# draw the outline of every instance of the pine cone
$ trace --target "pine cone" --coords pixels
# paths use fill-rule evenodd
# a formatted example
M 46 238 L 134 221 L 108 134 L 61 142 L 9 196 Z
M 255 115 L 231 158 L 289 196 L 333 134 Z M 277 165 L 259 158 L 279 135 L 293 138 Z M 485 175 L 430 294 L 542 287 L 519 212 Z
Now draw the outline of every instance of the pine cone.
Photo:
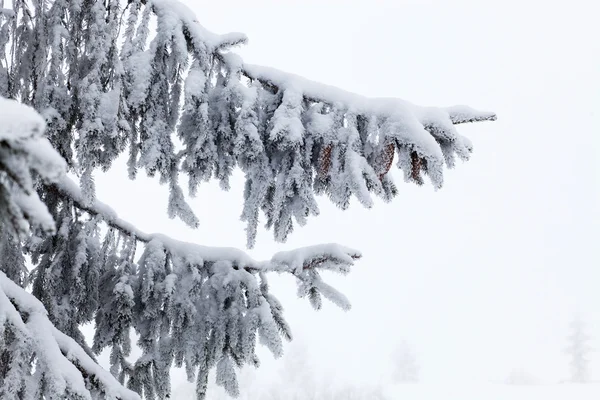
M 412 179 L 419 185 L 423 184 L 423 180 L 421 176 L 421 171 L 424 166 L 424 160 L 419 157 L 417 153 L 414 151 L 412 152 L 411 153 L 411 162 L 412 166 L 411 175 Z
M 320 169 L 319 170 L 319 176 L 324 179 L 329 171 L 329 170 L 331 163 L 332 144 L 328 144 L 322 149 L 319 160 Z
M 392 142 L 385 145 L 381 158 L 381 171 L 378 178 L 382 181 L 384 176 L 388 173 L 391 168 L 394 158 L 395 146 L 393 142 Z

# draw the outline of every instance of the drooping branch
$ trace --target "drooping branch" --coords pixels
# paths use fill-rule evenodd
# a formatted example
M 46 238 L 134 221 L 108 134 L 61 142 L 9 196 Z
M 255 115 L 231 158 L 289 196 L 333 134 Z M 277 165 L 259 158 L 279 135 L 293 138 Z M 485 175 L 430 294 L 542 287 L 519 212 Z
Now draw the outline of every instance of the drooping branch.
M 24 385 L 35 362 L 35 385 L 51 381 L 51 387 L 33 388 L 45 396 L 65 398 L 128 400 L 139 399 L 138 395 L 124 388 L 125 378 L 129 388 L 141 395 L 163 398 L 169 393 L 169 371 L 172 364 L 198 370 L 199 388 L 205 385 L 209 369 L 217 367 L 218 382 L 234 396 L 238 391 L 233 365 L 258 364 L 255 348 L 258 337 L 278 358 L 282 353 L 282 339 L 291 340 L 291 331 L 284 318 L 282 305 L 269 291 L 266 272 L 290 273 L 298 280 L 298 296 L 308 297 L 313 307 L 320 309 L 323 296 L 347 311 L 351 307 L 348 299 L 320 278 L 320 269 L 346 274 L 361 255 L 357 251 L 334 244 L 324 244 L 276 253 L 270 260 L 257 261 L 239 249 L 204 246 L 178 241 L 164 235 L 144 233 L 120 218 L 111 208 L 95 199 L 86 198 L 77 184 L 66 177 L 64 164 L 43 136 L 44 123 L 32 109 L 12 101 L 6 101 L 6 106 L 18 112 L 0 128 L 0 142 L 7 150 L 0 154 L 0 175 L 10 168 L 10 180 L 0 200 L 10 202 L 15 196 L 14 187 L 34 195 L 30 171 L 38 171 L 43 194 L 58 222 L 49 217 L 43 238 L 32 239 L 30 250 L 34 265 L 33 294 L 27 292 L 1 272 L 0 279 L 0 358 L 10 364 L 1 370 L 0 397 L 25 391 L 25 397 L 30 397 Z M 97 353 L 111 347 L 111 373 L 100 368 L 89 354 L 78 325 L 94 320 L 96 324 L 93 351 Z M 38 200 L 36 214 L 27 207 L 16 224 L 25 229 L 24 220 L 35 226 L 49 214 L 45 204 Z M 131 351 L 130 334 L 131 327 L 141 336 L 138 344 L 144 353 L 132 364 L 127 359 Z M 105 234 L 101 245 L 98 224 L 104 220 L 112 229 Z M 136 241 L 145 242 L 142 256 L 134 262 Z M 71 205 L 90 214 L 91 218 L 75 217 Z M 114 230 L 122 232 L 124 237 L 116 237 Z M 204 391 L 199 389 L 198 398 L 204 398 Z
M 45 124 L 41 116 L 32 109 L 13 100 L 9 100 L 0 96 L 0 219 L 8 223 L 14 233 L 21 236 L 26 234 L 30 229 L 38 229 L 47 233 L 52 233 L 55 227 L 52 217 L 34 189 L 34 173 L 48 182 L 54 182 L 65 173 L 66 166 L 64 161 L 54 150 L 44 135 Z
M 319 214 L 315 194 L 326 194 L 338 207 L 347 208 L 353 195 L 366 207 L 372 207 L 371 193 L 389 201 L 397 192 L 389 173 L 395 155 L 407 181 L 421 183 L 426 175 L 437 189 L 442 186 L 444 167 L 452 168 L 455 156 L 466 161 L 473 147 L 456 131 L 454 124 L 495 119 L 495 115 L 463 107 L 423 108 L 398 99 L 371 99 L 275 70 L 246 64 L 227 50 L 246 41 L 245 34 L 216 35 L 201 27 L 190 10 L 175 0 L 130 0 L 121 14 L 122 1 L 73 2 L 56 0 L 43 7 L 29 7 L 30 1 L 13 1 L 12 12 L 0 12 L 0 54 L 12 55 L 0 61 L 0 95 L 25 102 L 44 114 L 16 121 L 24 135 L 11 128 L 13 109 L 0 107 L 0 194 L 2 222 L 9 221 L 20 234 L 33 227 L 44 232 L 26 244 L 34 264 L 33 294 L 46 306 L 49 321 L 85 348 L 79 327 L 96 319 L 93 351 L 111 348 L 111 371 L 136 391 L 150 397 L 167 397 L 170 365 L 185 366 L 189 376 L 198 376 L 198 399 L 204 399 L 209 369 L 217 367 L 218 380 L 232 395 L 238 392 L 233 365 L 258 364 L 254 346 L 258 337 L 277 357 L 282 351 L 281 338 L 292 338 L 279 303 L 269 292 L 265 272 L 286 272 L 298 279 L 298 294 L 320 309 L 322 296 L 347 310 L 349 301 L 320 278 L 321 269 L 347 273 L 361 253 L 332 243 L 277 253 L 270 260 L 257 261 L 239 249 L 203 246 L 178 241 L 163 235 L 143 233 L 96 199 L 92 174 L 99 168 L 105 170 L 125 151 L 129 150 L 128 170 L 132 179 L 140 168 L 169 186 L 168 214 L 196 227 L 197 221 L 179 185 L 181 172 L 187 174 L 192 196 L 200 182 L 216 178 L 226 190 L 233 170 L 240 167 L 247 177 L 242 219 L 248 222 L 249 248 L 253 244 L 260 210 L 280 242 L 293 230 L 293 219 L 304 225 L 308 216 Z M 94 381 L 99 374 L 73 344 L 42 323 L 48 329 L 31 331 L 33 340 L 51 332 L 59 348 L 55 359 L 72 363 L 62 368 Z M 130 329 L 139 333 L 142 356 L 130 364 Z M 9 355 L 17 354 L 22 365 L 32 369 L 31 354 L 17 347 Z M 80 186 L 63 177 L 65 167 L 60 155 L 81 179 Z M 38 187 L 43 204 L 32 184 L 39 175 L 44 184 Z M 46 119 L 46 134 L 60 157 L 40 134 Z M 136 261 L 136 242 L 144 242 L 142 256 Z M 18 374 L 19 368 L 0 368 L 0 374 Z M 112 228 L 104 235 L 98 225 L 104 220 Z M 28 133 L 27 121 L 34 121 L 33 135 Z M 70 205 L 94 217 L 81 217 Z M 179 137 L 182 149 L 175 145 L 174 135 Z
M 108 372 L 101 367 L 71 338 L 65 335 L 53 326 L 48 317 L 46 310 L 39 300 L 9 279 L 0 270 L 0 332 L 3 336 L 7 329 L 14 331 L 11 347 L 20 348 L 12 357 L 23 357 L 19 359 L 12 358 L 10 367 L 14 373 L 24 372 L 28 369 L 18 371 L 17 364 L 30 362 L 32 356 L 36 361 L 36 375 L 42 376 L 50 382 L 48 395 L 56 396 L 56 398 L 69 398 L 73 396 L 84 399 L 90 399 L 90 389 L 86 383 L 86 379 L 103 393 L 105 399 L 120 400 L 141 400 L 138 394 L 125 388 Z M 10 397 L 11 390 L 28 392 L 33 389 L 22 384 L 19 380 L 26 380 L 28 376 L 11 374 L 6 377 L 0 392 Z
M 154 240 L 160 241 L 172 254 L 187 257 L 197 257 L 205 262 L 230 261 L 235 266 L 254 272 L 265 272 L 272 271 L 293 273 L 303 269 L 316 268 L 331 262 L 351 265 L 362 256 L 360 252 L 337 244 L 317 245 L 290 251 L 277 253 L 270 260 L 260 261 L 255 260 L 244 251 L 229 247 L 211 247 L 179 241 L 162 234 L 149 234 L 140 230 L 130 223 L 120 218 L 112 208 L 96 199 L 92 204 L 87 204 L 84 200 L 78 185 L 65 175 L 59 181 L 52 183 L 52 187 L 57 190 L 64 196 L 72 201 L 76 207 L 92 215 L 97 216 L 109 226 L 141 242 L 148 243 Z
M 10 21 L 2 16 L 2 30 L 15 40 L 0 41 L 0 50 L 12 55 L 3 68 L 18 85 L 0 84 L 0 95 L 19 99 L 45 113 L 50 141 L 80 178 L 85 204 L 94 197 L 93 169 L 108 169 L 123 151 L 129 150 L 128 171 L 132 179 L 140 168 L 169 186 L 168 215 L 196 228 L 199 222 L 189 206 L 179 183 L 181 174 L 187 174 L 190 195 L 195 195 L 201 182 L 216 178 L 226 190 L 234 168 L 241 168 L 247 178 L 242 219 L 247 223 L 248 247 L 253 247 L 261 212 L 277 241 L 284 242 L 297 224 L 303 225 L 309 216 L 320 214 L 315 195 L 324 194 L 337 206 L 345 210 L 354 196 L 366 207 L 373 206 L 372 194 L 389 202 L 398 192 L 389 172 L 396 152 L 399 166 L 407 182 L 424 183 L 426 177 L 436 189 L 442 188 L 445 169 L 454 167 L 456 158 L 467 161 L 473 148 L 469 140 L 458 133 L 455 124 L 496 119 L 495 113 L 481 112 L 465 106 L 444 107 L 421 107 L 397 98 L 369 98 L 271 68 L 247 64 L 230 49 L 248 40 L 240 33 L 218 35 L 202 27 L 191 10 L 177 0 L 130 0 L 120 13 L 119 1 L 100 3 L 95 7 L 82 9 L 73 2 L 53 1 L 46 24 L 37 16 L 18 30 L 24 11 L 17 2 Z M 90 34 L 83 49 L 77 40 L 82 25 L 100 34 Z M 411 154 L 415 152 L 424 165 L 417 180 Z M 37 53 L 22 44 L 35 37 Z M 175 151 L 174 136 L 179 138 L 183 149 Z M 152 20 L 157 23 L 156 35 L 149 34 Z M 31 68 L 46 61 L 50 69 Z M 51 26 L 61 26 L 59 35 Z
M 199 109 L 189 113 L 191 124 L 185 123 L 181 132 L 185 132 L 188 125 L 197 129 L 199 120 L 208 125 L 207 116 L 200 111 L 208 94 L 208 109 L 214 108 L 218 121 L 215 125 L 218 139 L 190 140 L 185 146 L 210 148 L 215 143 L 230 139 L 234 144 L 222 147 L 230 152 L 218 159 L 206 155 L 186 154 L 184 164 L 190 161 L 194 168 L 185 167 L 192 175 L 192 186 L 212 175 L 206 168 L 208 160 L 213 159 L 217 176 L 226 188 L 228 172 L 238 163 L 247 175 L 249 191 L 243 217 L 248 223 L 248 241 L 250 248 L 254 242 L 258 209 L 267 215 L 267 227 L 273 227 L 276 240 L 283 241 L 292 230 L 292 215 L 303 225 L 305 216 L 319 213 L 312 192 L 327 193 L 336 205 L 346 209 L 351 195 L 355 195 L 364 206 L 371 207 L 370 192 L 389 200 L 397 193 L 391 177 L 387 176 L 394 158 L 394 152 L 398 152 L 398 166 L 403 170 L 406 181 L 423 185 L 427 176 L 437 190 L 443 185 L 444 167 L 453 168 L 456 157 L 467 161 L 472 150 L 470 141 L 458 133 L 454 125 L 471 122 L 496 120 L 496 113 L 476 110 L 468 106 L 436 107 L 422 107 L 397 98 L 369 98 L 272 68 L 244 63 L 239 56 L 212 45 L 213 69 L 192 68 L 194 78 L 185 83 L 192 87 L 186 105 Z M 202 42 L 204 28 L 183 9 L 170 10 L 179 18 L 190 33 L 187 38 L 192 43 Z M 270 176 L 263 170 L 258 174 L 240 161 L 247 158 L 263 158 L 275 173 Z M 294 182 L 300 189 L 297 195 L 292 187 L 281 189 L 272 206 L 265 199 L 266 187 L 276 190 L 280 182 Z M 215 102 L 224 98 L 234 102 L 233 106 L 214 106 Z M 303 169 L 303 180 L 291 175 L 299 172 L 298 166 Z M 201 87 L 209 87 L 204 94 L 192 92 Z M 283 169 L 274 162 L 283 156 Z M 212 89 L 209 76 L 218 77 Z M 315 159 L 302 154 L 319 154 Z M 242 110 L 232 114 L 229 110 L 234 108 Z M 271 97 L 263 95 L 263 91 L 271 93 Z M 201 33 L 193 34 L 198 27 Z
M 225 34 L 216 34 L 210 31 L 200 24 L 196 18 L 195 13 L 179 0 L 149 0 L 155 13 L 164 15 L 175 20 L 180 20 L 185 33 L 188 39 L 194 47 L 206 46 L 209 53 L 228 50 L 233 47 L 248 43 L 248 38 L 245 34 L 238 32 L 232 32 Z M 141 4 L 147 4 L 145 0 Z

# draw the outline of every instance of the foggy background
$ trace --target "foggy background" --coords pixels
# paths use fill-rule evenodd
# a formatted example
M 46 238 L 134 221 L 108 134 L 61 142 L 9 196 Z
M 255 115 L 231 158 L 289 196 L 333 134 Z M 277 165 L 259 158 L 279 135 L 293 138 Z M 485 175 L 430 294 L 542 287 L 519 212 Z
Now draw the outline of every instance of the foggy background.
M 371 97 L 399 97 L 426 107 L 464 104 L 498 113 L 498 121 L 459 126 L 459 131 L 473 141 L 475 149 L 471 160 L 446 173 L 445 186 L 440 191 L 404 183 L 397 168 L 391 169 L 400 192 L 390 205 L 379 201 L 368 211 L 355 201 L 347 212 L 338 211 L 326 198 L 320 198 L 321 216 L 310 218 L 306 227 L 296 229 L 285 244 L 274 243 L 271 232 L 260 231 L 252 256 L 262 260 L 281 250 L 331 241 L 361 250 L 363 257 L 348 277 L 328 276 L 328 281 L 348 296 L 354 308 L 346 313 L 326 301 L 323 310 L 315 313 L 306 300 L 297 299 L 294 278 L 271 276 L 272 291 L 283 304 L 297 342 L 303 345 L 312 366 L 347 380 L 376 381 L 389 374 L 391 351 L 405 339 L 416 353 L 422 382 L 502 382 L 516 369 L 526 371 L 542 383 L 554 383 L 569 378 L 569 360 L 564 351 L 571 320 L 578 314 L 586 322 L 593 347 L 600 350 L 600 259 L 598 253 L 600 234 L 600 122 L 600 30 L 591 2 L 493 1 L 468 2 L 379 0 L 187 1 L 202 25 L 218 34 L 237 30 L 250 36 L 249 44 L 238 51 L 246 62 L 270 66 Z M 166 217 L 168 189 L 143 176 L 129 182 L 122 161 L 107 174 L 96 176 L 98 198 L 114 207 L 120 216 L 148 232 L 161 232 L 179 239 L 205 245 L 245 247 L 244 225 L 238 220 L 242 209 L 243 176 L 238 170 L 229 192 L 222 192 L 216 183 L 204 184 L 191 204 L 202 224 L 197 231 Z M 266 381 L 279 364 L 264 350 L 264 367 L 255 373 Z M 591 379 L 600 380 L 600 351 L 592 352 Z

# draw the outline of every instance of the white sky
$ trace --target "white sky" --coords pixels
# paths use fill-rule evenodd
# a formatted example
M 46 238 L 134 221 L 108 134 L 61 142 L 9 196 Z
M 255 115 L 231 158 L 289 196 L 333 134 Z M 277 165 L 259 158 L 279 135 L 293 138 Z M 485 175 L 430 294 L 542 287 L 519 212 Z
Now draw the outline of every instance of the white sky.
M 336 209 L 324 198 L 320 200 L 321 216 L 310 219 L 306 227 L 297 229 L 285 245 L 274 243 L 271 232 L 260 231 L 256 249 L 250 252 L 257 258 L 267 258 L 276 251 L 323 242 L 336 242 L 362 250 L 364 257 L 349 276 L 330 278 L 352 301 L 354 309 L 346 314 L 328 303 L 320 313 L 313 312 L 306 301 L 296 299 L 293 279 L 272 279 L 273 289 L 283 303 L 296 337 L 306 344 L 314 362 L 344 377 L 374 377 L 386 372 L 388 351 L 403 338 L 415 345 L 424 381 L 460 380 L 471 381 L 504 380 L 513 368 L 521 368 L 548 382 L 568 377 L 568 361 L 563 352 L 569 322 L 577 312 L 587 321 L 595 349 L 600 349 L 600 259 L 597 248 L 600 237 L 600 122 L 600 31 L 591 1 L 483 1 L 475 2 L 374 0 L 232 1 L 186 1 L 206 28 L 219 33 L 242 31 L 250 37 L 250 44 L 238 52 L 249 62 L 275 67 L 368 96 L 399 97 L 423 105 L 467 104 L 480 109 L 497 111 L 499 121 L 459 127 L 476 145 L 472 160 L 448 173 L 442 191 L 404 184 L 398 170 L 393 170 L 401 194 L 390 204 L 377 203 L 373 209 L 365 210 L 356 201 L 346 213 Z M 97 176 L 98 196 L 143 230 L 162 232 L 184 240 L 209 245 L 245 247 L 245 233 L 241 222 L 242 178 L 238 173 L 230 192 L 221 192 L 215 184 L 202 186 L 192 205 L 202 223 L 196 232 L 166 217 L 167 188 L 143 177 L 131 183 L 118 165 L 105 176 Z M 593 354 L 595 378 L 600 380 L 600 352 Z

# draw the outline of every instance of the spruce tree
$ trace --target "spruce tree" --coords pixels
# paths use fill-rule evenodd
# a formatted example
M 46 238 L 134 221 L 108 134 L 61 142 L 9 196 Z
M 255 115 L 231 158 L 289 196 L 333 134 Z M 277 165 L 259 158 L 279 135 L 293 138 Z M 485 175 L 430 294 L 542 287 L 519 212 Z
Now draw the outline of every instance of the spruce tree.
M 589 354 L 591 349 L 588 343 L 590 339 L 585 330 L 585 323 L 579 318 L 575 318 L 570 325 L 571 332 L 568 338 L 569 345 L 566 350 L 570 358 L 571 382 L 580 383 L 584 383 L 588 381 L 589 377 Z
M 94 186 L 94 173 L 108 170 L 118 157 L 128 157 L 128 176 L 134 180 L 141 169 L 168 187 L 168 215 L 196 228 L 199 221 L 187 202 L 180 178 L 187 178 L 189 196 L 197 195 L 200 183 L 216 178 L 226 191 L 233 170 L 240 167 L 246 178 L 241 219 L 246 222 L 248 248 L 254 246 L 261 213 L 276 241 L 284 242 L 296 225 L 319 213 L 316 195 L 323 194 L 343 210 L 353 196 L 366 207 L 372 207 L 372 194 L 389 201 L 398 193 L 389 171 L 395 157 L 406 182 L 442 187 L 444 169 L 454 167 L 456 159 L 467 160 L 472 150 L 471 142 L 456 131 L 456 124 L 495 119 L 495 115 L 462 106 L 443 108 L 420 107 L 398 99 L 370 99 L 273 69 L 244 63 L 231 49 L 246 42 L 244 34 L 215 35 L 201 26 L 190 10 L 175 0 L 0 0 L 0 254 L 0 399 L 166 399 L 171 391 L 169 369 L 182 366 L 197 383 L 197 398 L 205 399 L 209 370 L 216 369 L 216 382 L 233 395 L 239 392 L 235 369 L 247 364 L 258 366 L 256 342 L 266 345 L 277 357 L 282 353 L 282 340 L 292 339 L 280 302 L 270 293 L 267 277 L 270 272 L 291 273 L 298 281 L 300 294 L 319 310 L 323 297 L 348 310 L 349 301 L 320 278 L 322 269 L 347 273 L 361 253 L 336 244 L 320 245 L 275 254 L 271 259 L 259 262 L 240 249 L 210 247 L 176 241 L 166 236 L 142 232 L 101 202 Z M 93 357 L 105 349 L 110 349 L 110 372 L 101 369 Z M 80 327 L 94 321 L 95 331 L 92 346 L 87 345 Z M 137 333 L 141 357 L 131 359 L 131 332 Z M 34 269 L 26 268 L 29 257 Z
M 402 341 L 396 348 L 393 354 L 392 365 L 392 383 L 414 383 L 419 381 L 419 376 L 420 370 L 415 353 L 408 343 Z

